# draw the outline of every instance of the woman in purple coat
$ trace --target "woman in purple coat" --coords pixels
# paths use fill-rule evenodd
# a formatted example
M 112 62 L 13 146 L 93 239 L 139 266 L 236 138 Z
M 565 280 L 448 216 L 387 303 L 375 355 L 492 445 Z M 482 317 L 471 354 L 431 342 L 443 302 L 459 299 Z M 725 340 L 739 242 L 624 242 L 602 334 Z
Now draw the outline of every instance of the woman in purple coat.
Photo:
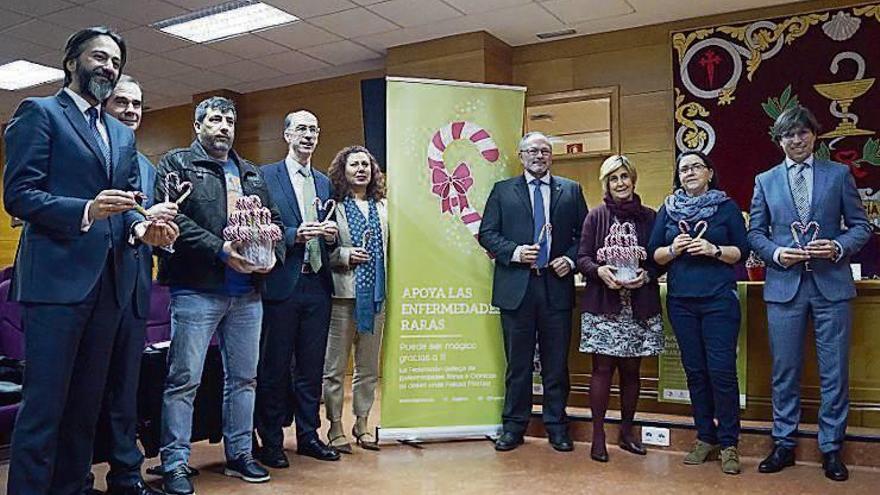
M 605 442 L 604 419 L 608 405 L 611 381 L 616 367 L 619 374 L 622 420 L 618 444 L 622 449 L 637 455 L 646 455 L 646 450 L 634 435 L 632 427 L 639 394 L 641 357 L 658 355 L 663 349 L 664 343 L 656 266 L 645 254 L 656 212 L 642 205 L 639 196 L 635 192 L 637 170 L 625 156 L 616 155 L 608 158 L 601 166 L 599 178 L 605 194 L 604 203 L 589 212 L 583 226 L 577 262 L 578 271 L 586 277 L 586 284 L 580 306 L 582 312 L 580 351 L 592 355 L 592 374 L 590 386 L 590 398 L 593 421 L 593 439 L 590 456 L 594 461 L 607 462 L 608 456 Z

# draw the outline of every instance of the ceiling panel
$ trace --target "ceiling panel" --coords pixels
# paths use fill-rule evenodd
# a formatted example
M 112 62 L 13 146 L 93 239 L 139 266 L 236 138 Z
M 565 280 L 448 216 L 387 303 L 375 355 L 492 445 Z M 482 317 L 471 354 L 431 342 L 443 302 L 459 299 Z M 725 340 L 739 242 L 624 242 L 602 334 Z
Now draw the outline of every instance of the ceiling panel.
M 75 6 L 74 4 L 64 0 L 0 0 L 0 9 L 5 9 L 32 16 L 37 17 Z
M 86 5 L 90 8 L 124 19 L 140 24 L 149 24 L 161 20 L 170 18 L 189 13 L 189 11 L 178 6 L 173 5 L 161 0 L 139 0 L 136 2 L 128 2 L 117 0 L 98 0 Z
M 85 6 L 77 6 L 71 8 L 56 12 L 43 17 L 44 20 L 76 30 L 91 26 L 105 25 L 118 32 L 133 28 L 138 25 L 133 22 L 125 20 Z
M 575 23 L 590 20 L 626 15 L 634 12 L 633 8 L 624 0 L 551 0 L 541 2 L 542 5 L 552 13 L 566 23 Z
M 448 0 L 444 0 L 444 2 L 467 14 L 487 12 L 532 3 L 532 0 Z
M 382 56 L 381 54 L 371 50 L 353 42 L 346 40 L 338 42 L 312 47 L 301 50 L 303 52 L 314 57 L 334 65 L 342 65 L 363 60 L 378 58 Z
M 168 35 L 149 27 L 144 26 L 129 30 L 121 33 L 128 46 L 134 46 L 149 53 L 158 54 L 193 45 L 193 43 Z
M 29 18 L 26 16 L 18 13 L 3 9 L 0 9 L 0 30 L 2 30 L 9 27 L 18 25 L 19 23 L 26 22 Z
M 245 35 L 209 44 L 211 48 L 235 55 L 239 57 L 247 59 L 282 52 L 288 50 L 288 47 L 264 39 L 253 35 Z
M 47 51 L 45 47 L 11 37 L 0 34 L 0 56 L 12 59 L 27 59 L 35 57 L 42 54 Z
M 283 73 L 264 65 L 248 60 L 243 60 L 224 65 L 220 68 L 213 69 L 243 82 L 250 82 L 265 79 L 269 79 L 279 77 L 285 75 Z
M 318 16 L 338 12 L 358 7 L 357 5 L 348 0 L 322 0 L 318 1 L 312 0 L 261 0 L 264 2 L 279 8 L 302 19 L 307 19 Z
M 288 25 L 269 29 L 256 34 L 258 37 L 275 42 L 290 48 L 297 49 L 331 42 L 341 40 L 342 38 L 323 29 L 304 22 L 299 22 Z
M 369 6 L 369 10 L 403 27 L 410 27 L 463 16 L 462 13 L 439 0 L 392 0 Z
M 293 74 L 327 67 L 329 64 L 299 52 L 291 51 L 281 53 L 253 59 L 254 61 L 286 74 Z
M 240 60 L 237 56 L 217 50 L 207 45 L 195 45 L 168 52 L 162 56 L 194 67 L 209 68 L 218 66 Z
M 142 58 L 132 58 L 127 63 L 124 71 L 131 74 L 135 77 L 143 79 L 152 79 L 159 75 L 166 77 L 170 75 L 177 74 L 191 70 L 194 67 L 157 55 L 150 55 Z
M 44 47 L 48 50 L 56 50 L 59 55 L 63 52 L 67 39 L 71 33 L 69 29 L 61 26 L 40 20 L 34 19 L 9 28 L 3 31 L 3 36 L 10 36 L 30 42 Z
M 342 12 L 314 18 L 310 22 L 342 37 L 350 38 L 397 29 L 400 27 L 391 22 L 363 8 L 357 8 Z
M 213 90 L 226 88 L 239 81 L 235 78 L 222 73 L 200 68 L 183 73 L 173 75 L 168 77 L 174 81 L 180 82 L 194 88 L 197 92 Z

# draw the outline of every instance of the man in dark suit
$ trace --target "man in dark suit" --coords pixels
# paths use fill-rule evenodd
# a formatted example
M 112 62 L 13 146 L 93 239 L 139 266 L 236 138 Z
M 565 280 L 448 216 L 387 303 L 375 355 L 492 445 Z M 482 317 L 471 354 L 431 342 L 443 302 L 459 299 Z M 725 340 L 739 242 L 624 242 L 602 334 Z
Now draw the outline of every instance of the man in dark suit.
M 850 300 L 857 295 L 848 261 L 867 241 L 871 234 L 866 214 L 853 178 L 847 166 L 814 157 L 813 152 L 819 126 L 813 114 L 804 107 L 798 106 L 783 112 L 776 120 L 771 133 L 786 155 L 783 162 L 756 177 L 748 235 L 751 246 L 767 263 L 766 283 L 764 288 L 772 363 L 773 428 L 774 450 L 758 465 L 761 473 L 774 473 L 794 464 L 795 437 L 800 419 L 800 378 L 808 319 L 813 320 L 821 386 L 818 439 L 826 478 L 838 481 L 846 480 L 849 473 L 839 454 L 845 435 L 849 404 L 848 389 L 848 362 L 852 313 Z M 807 234 L 793 235 L 795 221 L 805 226 L 814 222 L 818 227 L 817 239 L 807 242 Z
M 139 182 L 133 131 L 103 112 L 100 105 L 113 89 L 127 56 L 123 39 L 106 28 L 90 28 L 77 32 L 67 40 L 63 62 L 65 87 L 54 96 L 24 99 L 6 129 L 7 162 L 4 174 L 4 205 L 10 214 L 24 221 L 12 283 L 11 298 L 23 304 L 26 368 L 22 402 L 12 440 L 8 493 L 12 495 L 79 494 L 89 473 L 97 419 L 111 352 L 123 311 L 132 298 L 138 270 L 136 238 L 154 246 L 174 242 L 174 231 L 159 219 L 148 221 L 133 209 Z
M 257 390 L 256 425 L 262 444 L 258 457 L 265 466 L 284 469 L 290 465 L 283 449 L 283 428 L 292 407 L 296 425 L 297 453 L 328 461 L 339 460 L 339 452 L 320 441 L 317 431 L 320 425 L 319 406 L 331 311 L 332 283 L 328 259 L 328 243 L 336 242 L 337 228 L 335 222 L 326 217 L 329 212 L 315 205 L 316 199 L 323 205 L 332 195 L 329 177 L 313 168 L 311 160 L 320 132 L 316 115 L 301 109 L 286 116 L 283 136 L 290 146 L 287 157 L 283 160 L 263 167 L 270 194 L 280 211 L 283 224 L 286 249 L 284 262 L 269 274 L 263 296 L 264 316 Z M 292 385 L 292 405 L 287 398 Z
M 147 245 L 141 244 L 137 254 L 139 266 L 134 297 L 124 311 L 117 337 L 114 342 L 107 385 L 99 423 L 97 448 L 107 456 L 110 466 L 107 476 L 107 495 L 157 495 L 161 493 L 149 487 L 142 478 L 140 470 L 144 457 L 137 445 L 137 398 L 141 359 L 144 347 L 146 324 L 150 309 L 150 295 L 152 287 L 152 249 Z M 140 84 L 130 76 L 122 75 L 112 93 L 105 103 L 106 111 L 133 131 L 137 131 L 142 119 L 143 96 Z M 161 215 L 173 218 L 177 213 L 177 204 L 173 202 L 154 202 L 155 168 L 143 154 L 138 151 L 137 156 L 141 187 L 144 197 L 142 204 L 151 216 Z M 178 228 L 171 222 L 172 229 Z
M 558 451 L 572 451 L 573 446 L 567 430 L 568 419 L 565 411 L 569 390 L 567 359 L 571 330 L 571 313 L 574 297 L 573 275 L 581 228 L 588 209 L 579 183 L 549 174 L 552 161 L 552 145 L 545 135 L 532 131 L 520 140 L 519 153 L 525 174 L 496 183 L 487 201 L 479 233 L 479 243 L 495 257 L 493 305 L 500 309 L 507 364 L 505 402 L 502 416 L 503 432 L 496 442 L 495 450 L 508 451 L 522 444 L 531 411 L 533 359 L 537 340 L 539 346 L 543 387 L 543 419 L 551 445 Z

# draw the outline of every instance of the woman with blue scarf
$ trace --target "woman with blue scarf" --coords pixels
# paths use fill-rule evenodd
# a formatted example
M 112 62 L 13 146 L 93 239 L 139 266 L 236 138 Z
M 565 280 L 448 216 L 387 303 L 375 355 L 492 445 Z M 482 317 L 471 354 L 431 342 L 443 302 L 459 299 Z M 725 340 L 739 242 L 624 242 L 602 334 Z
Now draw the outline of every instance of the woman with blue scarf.
M 327 419 L 329 420 L 328 443 L 342 453 L 353 453 L 342 423 L 344 392 L 343 383 L 352 347 L 354 348 L 353 409 L 356 420 L 351 433 L 359 447 L 371 450 L 379 450 L 376 438 L 368 426 L 368 417 L 374 400 L 379 371 L 379 357 L 384 320 L 385 282 L 388 228 L 384 177 L 375 158 L 365 147 L 351 146 L 339 151 L 327 171 L 337 200 L 336 219 L 339 230 L 338 244 L 330 256 L 334 289 L 330 329 L 324 369 L 323 394 Z
M 683 463 L 693 465 L 720 458 L 723 473 L 737 474 L 741 471 L 737 447 L 740 428 L 739 411 L 739 393 L 736 368 L 737 343 L 741 316 L 737 297 L 734 266 L 748 250 L 745 224 L 739 208 L 725 193 L 717 188 L 717 174 L 708 158 L 701 152 L 686 152 L 678 157 L 673 179 L 674 193 L 667 197 L 656 218 L 648 248 L 656 262 L 667 267 L 667 314 L 677 339 L 686 376 L 698 439 Z

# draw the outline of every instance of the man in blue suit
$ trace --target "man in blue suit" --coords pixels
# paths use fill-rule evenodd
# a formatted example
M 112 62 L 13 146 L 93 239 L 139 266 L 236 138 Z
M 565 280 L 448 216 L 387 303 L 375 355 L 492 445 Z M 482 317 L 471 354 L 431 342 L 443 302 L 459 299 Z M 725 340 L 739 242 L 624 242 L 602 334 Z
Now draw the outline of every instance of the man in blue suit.
M 803 358 L 802 351 L 809 318 L 814 323 L 821 388 L 818 438 L 826 477 L 836 481 L 845 481 L 849 475 L 840 455 L 845 433 L 849 403 L 848 392 L 848 363 L 852 314 L 850 301 L 856 294 L 848 259 L 866 243 L 870 235 L 869 224 L 852 176 L 846 166 L 816 158 L 813 151 L 819 127 L 815 117 L 805 107 L 797 106 L 782 113 L 776 120 L 772 129 L 773 136 L 786 155 L 783 162 L 756 177 L 748 235 L 751 246 L 763 259 L 768 260 L 764 297 L 767 307 L 769 338 L 772 356 L 773 435 L 775 446 L 769 456 L 760 463 L 759 471 L 763 473 L 777 472 L 794 464 L 795 437 L 800 419 L 800 380 Z M 815 223 L 807 233 L 794 232 L 800 225 L 805 226 Z M 816 224 L 819 234 L 814 241 L 810 239 Z
M 23 396 L 12 441 L 8 486 L 9 495 L 79 494 L 89 473 L 97 418 L 112 349 L 124 308 L 131 302 L 138 270 L 136 239 L 156 246 L 174 241 L 174 232 L 159 219 L 148 221 L 133 209 L 139 184 L 133 131 L 102 111 L 101 104 L 114 87 L 126 59 L 125 43 L 120 36 L 104 27 L 80 30 L 67 40 L 63 62 L 65 87 L 54 96 L 26 99 L 20 105 L 6 130 L 7 162 L 4 174 L 4 205 L 9 214 L 24 220 L 12 281 L 11 298 L 22 304 L 26 366 Z
M 533 357 L 537 338 L 539 344 L 543 390 L 543 420 L 553 449 L 566 452 L 574 449 L 568 431 L 568 420 L 565 410 L 570 389 L 567 363 L 572 321 L 571 314 L 574 297 L 573 274 L 582 225 L 588 210 L 580 185 L 568 179 L 551 175 L 552 146 L 546 135 L 530 131 L 519 143 L 519 156 L 525 172 L 521 175 L 496 183 L 487 201 L 479 233 L 479 242 L 495 259 L 492 304 L 500 309 L 507 365 L 505 401 L 502 415 L 503 433 L 496 441 L 495 450 L 509 451 L 521 444 L 531 414 Z M 552 230 L 546 231 L 546 224 L 552 225 Z
M 339 459 L 339 453 L 322 442 L 318 435 L 321 388 L 331 311 L 332 283 L 328 259 L 328 243 L 336 243 L 337 228 L 335 222 L 327 217 L 328 212 L 315 205 L 316 198 L 322 205 L 333 196 L 328 176 L 313 168 L 311 161 L 320 132 L 316 115 L 301 109 L 286 116 L 283 135 L 289 146 L 287 157 L 281 161 L 262 167 L 271 197 L 280 210 L 286 248 L 284 262 L 268 275 L 263 296 L 264 316 L 257 390 L 256 425 L 262 444 L 258 457 L 264 465 L 274 468 L 287 468 L 289 463 L 283 448 L 283 427 L 288 420 L 291 406 L 296 423 L 297 453 L 321 460 L 334 461 Z M 292 385 L 292 405 L 288 397 Z
M 141 244 L 136 255 L 139 265 L 136 286 L 133 299 L 124 311 L 118 334 L 114 342 L 106 391 L 99 424 L 98 444 L 109 460 L 110 468 L 107 474 L 107 495 L 157 495 L 161 493 L 149 487 L 142 478 L 140 470 L 144 457 L 137 445 L 137 399 L 141 359 L 144 348 L 146 325 L 150 310 L 150 295 L 152 287 L 152 250 L 150 246 Z M 141 123 L 143 104 L 143 95 L 139 82 L 127 75 L 122 75 L 112 93 L 105 103 L 106 111 L 133 131 L 137 131 Z M 177 204 L 173 202 L 154 202 L 155 169 L 151 162 L 141 152 L 137 152 L 141 189 L 145 196 L 142 204 L 151 216 L 163 215 L 172 218 L 177 214 Z M 176 224 L 169 222 L 173 229 L 177 229 Z

